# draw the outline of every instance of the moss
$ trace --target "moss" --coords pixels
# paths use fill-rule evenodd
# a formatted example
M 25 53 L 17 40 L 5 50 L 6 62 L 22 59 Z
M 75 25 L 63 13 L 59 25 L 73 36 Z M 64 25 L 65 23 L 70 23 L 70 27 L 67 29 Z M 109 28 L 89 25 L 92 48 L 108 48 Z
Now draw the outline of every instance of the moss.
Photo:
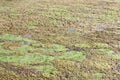
M 4 49 L 2 45 L 5 43 L 1 43 L 0 46 L 0 55 L 8 55 L 12 53 L 13 53 L 13 51 Z
M 21 37 L 20 35 L 8 34 L 2 34 L 4 35 L 0 35 L 0 39 L 6 40 L 9 41 L 22 41 L 29 42 L 33 42 L 35 41 L 25 38 Z
M 13 13 L 9 15 L 11 16 L 9 17 L 14 18 L 19 17 L 23 15 L 24 14 Z
M 3 55 L 20 55 L 18 56 L 23 55 L 25 54 L 29 52 L 27 51 L 33 50 L 33 48 L 29 46 L 24 45 L 24 46 L 19 47 L 14 50 L 8 50 L 1 47 L 0 48 L 0 54 Z
M 27 45 L 20 47 L 15 50 L 13 51 L 15 51 L 15 55 L 23 55 L 27 53 L 29 53 L 27 52 L 33 49 L 33 48 L 29 46 L 25 46 Z
M 98 62 L 100 63 L 97 62 L 93 64 L 97 67 L 95 68 L 102 69 L 110 69 L 111 67 L 111 65 L 105 62 Z
M 111 56 L 115 59 L 120 59 L 120 55 L 118 54 L 116 54 Z
M 118 15 L 114 14 L 110 15 L 106 14 L 101 14 L 103 15 L 99 15 L 99 17 L 101 20 L 108 21 L 112 21 L 110 22 L 115 21 L 119 20 L 119 19 Z
M 67 9 L 68 7 L 67 6 L 59 5 L 56 5 L 52 6 L 48 8 L 47 7 L 47 12 L 45 11 L 40 12 L 41 15 L 48 16 L 48 15 L 53 17 L 53 18 L 67 15 L 69 12 Z
M 94 73 L 96 80 L 101 80 L 104 75 L 105 77 L 105 74 L 103 73 L 96 73 L 95 75 Z
M 91 48 L 91 46 L 87 43 L 82 43 L 80 44 L 75 44 L 76 47 L 83 48 Z
M 44 72 L 44 74 L 53 75 L 58 73 L 57 69 L 52 66 L 48 65 L 44 65 L 46 66 L 31 66 L 31 68 L 36 69 L 40 71 Z
M 26 27 L 29 29 L 35 29 L 37 27 L 37 23 L 29 23 L 31 24 L 27 24 Z
M 98 49 L 104 53 L 111 55 L 111 54 L 115 53 L 113 50 L 109 49 Z
M 34 12 L 34 9 L 32 8 L 28 8 L 30 9 L 25 10 L 30 13 Z
M 49 22 L 53 24 L 57 24 L 57 20 L 55 18 L 51 18 L 50 17 Z
M 43 44 L 44 48 L 41 49 L 42 51 L 46 53 L 53 52 L 66 52 L 64 51 L 68 50 L 65 46 L 58 44 Z
M 67 49 L 65 46 L 57 44 L 53 44 L 52 48 L 56 50 L 54 51 L 66 51 Z
M 80 19 L 77 17 L 73 17 L 68 15 L 62 18 L 68 21 L 78 21 Z
M 23 55 L 27 53 L 28 53 L 29 50 L 33 50 L 34 48 L 29 45 L 25 45 L 24 43 L 29 43 L 27 44 L 35 43 L 35 41 L 25 38 L 22 38 L 22 37 L 18 35 L 8 34 L 3 34 L 5 35 L 1 35 L 0 38 L 1 39 L 6 41 L 4 43 L 3 41 L 0 45 L 0 53 L 4 55 Z M 18 44 L 16 43 L 20 43 L 17 47 L 16 45 Z
M 3 39 L 7 40 L 16 41 L 22 40 L 22 37 L 18 36 L 19 35 L 7 34 L 3 34 L 5 35 L 1 35 L 0 38 Z
M 110 31 L 106 29 L 102 32 L 106 31 L 102 35 L 101 32 L 94 32 L 93 28 L 99 25 L 103 25 L 107 27 L 112 28 L 109 26 L 116 28 L 120 25 L 118 24 L 119 20 L 119 8 L 118 3 L 114 0 L 110 0 L 102 4 L 98 4 L 98 1 L 91 2 L 88 0 L 87 1 L 71 0 L 64 1 L 58 0 L 46 0 L 39 3 L 34 0 L 15 0 L 6 2 L 6 0 L 1 0 L 0 7 L 0 17 L 1 15 L 0 22 L 1 20 L 0 29 L 0 33 L 15 33 L 15 34 L 6 34 L 0 35 L 0 62 L 8 62 L 8 64 L 15 65 L 16 63 L 16 67 L 21 67 L 26 68 L 26 67 L 38 70 L 43 74 L 42 77 L 37 77 L 37 76 L 33 78 L 29 75 L 22 75 L 18 73 L 16 77 L 14 76 L 15 74 L 11 72 L 11 67 L 8 67 L 10 71 L 0 68 L 0 79 L 4 80 L 11 79 L 15 79 L 26 80 L 24 79 L 33 80 L 60 80 L 58 79 L 65 80 L 90 80 L 88 79 L 95 80 L 101 80 L 103 76 L 105 80 L 109 77 L 110 79 L 118 76 L 118 73 L 110 73 L 112 66 L 117 62 L 114 59 L 120 59 L 119 54 L 112 54 L 116 51 L 114 51 L 108 47 L 112 47 L 106 44 L 105 38 L 109 43 L 109 39 L 115 39 L 110 41 L 114 46 L 114 50 L 118 48 L 117 42 L 119 39 L 117 35 L 119 34 L 119 30 Z M 34 40 L 23 37 L 19 35 L 14 35 L 17 34 L 21 34 L 28 33 L 24 31 L 31 32 Z M 6 43 L 17 42 L 21 42 L 19 46 L 13 46 L 14 43 L 10 46 L 14 49 L 9 49 L 9 46 L 5 47 L 3 45 L 4 41 Z M 76 32 L 72 34 L 67 34 L 66 31 L 73 28 Z M 13 22 L 13 27 L 8 27 L 10 24 L 9 20 Z M 80 49 L 75 51 L 71 51 L 66 48 L 67 45 L 71 50 Z M 106 79 L 103 72 L 108 74 Z M 61 74 L 56 74 L 58 69 Z M 78 52 L 82 49 L 85 52 Z M 53 76 L 57 78 L 57 79 L 49 77 Z M 42 65 L 38 63 L 46 64 L 48 65 Z M 85 32 L 84 36 L 81 34 Z M 38 64 L 39 65 L 30 65 L 33 64 Z M 73 49 L 71 49 L 71 45 Z M 108 2 L 113 1 L 115 2 Z M 19 20 L 22 19 L 23 21 Z M 92 33 L 91 28 L 93 31 Z M 20 24 L 23 23 L 25 24 Z
M 98 48 L 104 48 L 102 49 L 107 48 L 110 46 L 108 44 L 104 43 L 94 43 L 93 47 Z
M 85 52 L 81 52 L 71 51 L 72 52 L 67 52 L 57 58 L 62 59 L 71 59 L 76 61 L 80 61 L 84 59 L 85 59 L 86 55 L 85 56 L 86 53 Z
M 25 54 L 24 56 L 2 56 L 1 54 L 0 59 L 0 61 L 9 62 L 17 62 L 23 64 L 28 64 L 41 62 L 48 63 L 53 60 L 54 60 L 54 57 L 48 56 L 37 54 L 33 54 L 27 53 L 29 54 Z
M 15 52 L 13 51 L 0 48 L 0 54 L 3 55 L 9 55 Z
M 112 2 L 120 2 L 119 0 L 105 0 L 103 1 Z

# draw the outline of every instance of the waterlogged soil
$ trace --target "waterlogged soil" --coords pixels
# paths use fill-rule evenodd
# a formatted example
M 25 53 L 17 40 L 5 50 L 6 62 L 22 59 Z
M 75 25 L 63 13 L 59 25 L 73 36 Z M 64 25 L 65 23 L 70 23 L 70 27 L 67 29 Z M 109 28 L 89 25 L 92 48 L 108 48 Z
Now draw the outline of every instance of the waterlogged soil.
M 0 80 L 120 80 L 120 8 L 120 4 L 119 0 L 85 0 L 87 1 L 79 0 L 28 0 L 1 0 L 0 5 Z

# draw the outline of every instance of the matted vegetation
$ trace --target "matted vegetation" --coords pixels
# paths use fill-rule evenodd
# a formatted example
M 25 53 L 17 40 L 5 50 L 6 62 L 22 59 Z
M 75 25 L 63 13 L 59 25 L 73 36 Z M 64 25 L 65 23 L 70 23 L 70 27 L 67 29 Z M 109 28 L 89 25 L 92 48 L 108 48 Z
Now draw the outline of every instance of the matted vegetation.
M 0 80 L 15 80 L 13 79 L 20 80 L 119 80 L 120 78 L 120 64 L 119 66 L 120 58 L 120 4 L 119 0 L 85 0 L 87 1 L 79 0 L 23 0 L 1 0 L 0 5 Z

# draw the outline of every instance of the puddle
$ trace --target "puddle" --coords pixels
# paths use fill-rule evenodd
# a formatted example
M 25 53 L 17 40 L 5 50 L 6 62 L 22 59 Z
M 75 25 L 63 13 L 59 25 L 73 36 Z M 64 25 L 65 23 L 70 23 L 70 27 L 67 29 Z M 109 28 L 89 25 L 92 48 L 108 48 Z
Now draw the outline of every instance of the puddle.
M 106 27 L 102 25 L 98 26 L 94 29 L 97 31 L 104 31 Z
M 69 29 L 68 28 L 67 33 L 75 33 L 77 31 L 73 29 Z

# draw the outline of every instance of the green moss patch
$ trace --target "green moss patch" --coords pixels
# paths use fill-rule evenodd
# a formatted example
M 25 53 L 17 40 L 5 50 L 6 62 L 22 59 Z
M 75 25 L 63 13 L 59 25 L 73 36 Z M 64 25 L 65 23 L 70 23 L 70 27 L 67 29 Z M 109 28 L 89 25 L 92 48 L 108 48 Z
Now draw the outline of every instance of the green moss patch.
M 53 52 L 66 52 L 64 51 L 68 50 L 65 46 L 57 44 L 50 44 L 46 45 L 48 46 L 44 45 L 44 48 L 41 50 L 46 53 Z M 48 47 L 48 48 L 47 49 L 47 47 Z
M 37 25 L 36 23 L 30 23 L 32 24 L 28 24 L 25 26 L 29 29 L 34 29 L 38 26 Z
M 75 44 L 75 47 L 84 48 L 90 48 L 92 47 L 88 44 L 86 43 L 83 43 L 79 44 Z
M 104 43 L 94 43 L 93 47 L 98 48 L 108 48 L 110 46 L 108 44 Z
M 49 76 L 51 72 L 51 75 L 58 73 L 57 69 L 52 66 L 48 65 L 44 65 L 46 66 L 31 66 L 31 68 L 36 69 L 43 72 L 48 73 L 49 73 Z
M 112 2 L 120 2 L 119 0 L 105 0 L 103 1 Z
M 116 54 L 111 56 L 115 59 L 120 59 L 120 54 Z
M 0 35 L 0 39 L 6 40 L 9 41 L 22 41 L 29 42 L 33 42 L 35 41 L 25 38 L 21 37 L 20 35 L 8 34 L 2 34 L 4 35 Z
M 9 62 L 17 62 L 23 64 L 28 64 L 37 63 L 41 62 L 48 63 L 53 60 L 54 60 L 54 57 L 50 56 L 48 56 L 37 54 L 33 54 L 27 53 L 29 54 L 25 54 L 24 56 L 2 56 L 1 54 L 0 59 L 0 61 Z
M 5 35 L 0 35 L 0 39 L 8 40 L 15 41 L 19 41 L 24 39 L 20 36 L 11 34 L 3 34 Z
M 104 53 L 108 54 L 112 54 L 115 53 L 113 50 L 109 49 L 98 49 Z
M 94 73 L 96 80 L 101 80 L 104 75 L 105 77 L 105 74 L 103 73 L 96 73 L 95 75 Z
M 71 59 L 76 61 L 80 61 L 84 59 L 85 59 L 86 55 L 85 56 L 86 52 L 82 52 L 72 51 L 71 52 L 67 52 L 63 54 L 64 55 L 57 57 L 60 59 Z
M 14 55 L 12 54 L 17 55 L 23 55 L 27 53 L 28 53 L 29 50 L 33 50 L 33 47 L 29 46 L 31 45 L 27 45 L 24 43 L 32 44 L 30 43 L 35 43 L 35 41 L 25 38 L 22 38 L 22 37 L 18 35 L 8 34 L 3 34 L 5 35 L 0 35 L 0 39 L 4 40 L 4 42 L 0 43 L 0 54 L 4 55 L 8 54 L 6 55 Z M 18 43 L 16 42 L 20 42 L 20 45 L 19 46 L 15 46 L 15 43 Z M 4 48 L 4 44 L 5 42 L 5 46 Z

